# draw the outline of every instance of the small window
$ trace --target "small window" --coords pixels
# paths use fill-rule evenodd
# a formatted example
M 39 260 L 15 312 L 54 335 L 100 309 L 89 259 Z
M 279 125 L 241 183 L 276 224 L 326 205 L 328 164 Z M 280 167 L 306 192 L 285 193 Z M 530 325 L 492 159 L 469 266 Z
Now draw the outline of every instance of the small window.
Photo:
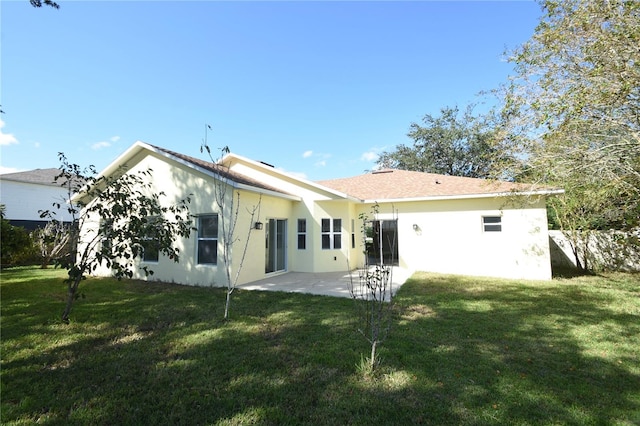
M 297 226 L 297 242 L 298 242 L 297 246 L 299 250 L 305 250 L 306 248 L 306 219 L 298 219 Z
M 217 265 L 218 228 L 218 214 L 213 214 L 211 215 L 198 216 L 197 239 L 197 264 Z
M 142 242 L 143 252 L 143 261 L 148 262 L 159 262 L 159 251 L 157 241 L 154 239 L 150 239 Z
M 351 219 L 351 248 L 354 249 L 355 249 L 356 245 L 355 241 L 355 220 L 353 219 Z
M 141 243 L 143 252 L 142 255 L 142 260 L 145 262 L 159 262 L 159 253 L 158 242 L 157 238 L 152 237 L 157 233 L 154 229 L 157 225 L 158 217 L 154 216 L 146 217 L 147 236 Z
M 483 228 L 484 232 L 502 232 L 501 216 L 485 216 L 481 219 L 483 219 Z
M 322 249 L 342 249 L 342 234 L 341 236 L 342 220 L 340 219 L 321 219 L 321 231 Z

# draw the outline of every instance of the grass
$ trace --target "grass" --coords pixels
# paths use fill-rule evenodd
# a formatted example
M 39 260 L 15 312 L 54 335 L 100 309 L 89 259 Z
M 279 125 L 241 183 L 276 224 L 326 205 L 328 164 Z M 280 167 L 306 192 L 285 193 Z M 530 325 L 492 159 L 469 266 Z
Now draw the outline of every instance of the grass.
M 382 366 L 374 379 L 357 372 L 361 354 L 368 354 L 367 344 L 355 331 L 352 300 L 297 294 L 237 291 L 231 304 L 231 322 L 223 322 L 224 290 L 155 283 L 90 279 L 79 288 L 84 295 L 74 305 L 69 326 L 59 322 L 65 292 L 61 271 L 21 268 L 2 272 L 1 295 L 1 423 L 8 425 L 34 424 L 186 424 L 190 425 L 291 424 L 387 424 L 640 425 L 640 275 L 625 274 L 559 279 L 549 282 L 523 282 L 416 273 L 398 292 L 396 317 L 390 337 L 381 348 Z

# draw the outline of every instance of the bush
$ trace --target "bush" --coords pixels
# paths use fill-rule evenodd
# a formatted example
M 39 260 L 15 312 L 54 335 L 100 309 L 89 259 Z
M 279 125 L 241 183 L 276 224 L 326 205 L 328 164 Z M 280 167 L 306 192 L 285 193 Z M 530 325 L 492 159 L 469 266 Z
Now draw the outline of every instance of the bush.
M 9 221 L 1 218 L 0 258 L 0 265 L 3 267 L 30 264 L 38 263 L 38 251 L 28 231 L 24 228 L 11 225 Z

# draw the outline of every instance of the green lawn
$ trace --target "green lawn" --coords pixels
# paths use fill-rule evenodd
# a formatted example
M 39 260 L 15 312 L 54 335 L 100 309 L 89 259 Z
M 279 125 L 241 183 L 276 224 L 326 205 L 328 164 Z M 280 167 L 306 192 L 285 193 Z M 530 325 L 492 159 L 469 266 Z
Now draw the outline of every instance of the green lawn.
M 367 344 L 355 331 L 352 300 L 296 294 L 238 291 L 233 297 L 230 322 L 223 323 L 224 294 L 222 290 L 153 283 L 91 279 L 83 283 L 68 326 L 58 322 L 64 303 L 63 273 L 26 268 L 1 272 L 1 424 L 8 424 L 223 424 L 335 424 L 378 425 L 387 424 L 640 425 L 640 275 L 621 274 L 556 280 L 549 282 L 524 282 L 416 273 L 401 289 L 396 299 L 397 315 L 389 338 L 381 348 L 382 366 L 377 378 L 364 377 L 356 367 L 361 354 L 368 354 Z

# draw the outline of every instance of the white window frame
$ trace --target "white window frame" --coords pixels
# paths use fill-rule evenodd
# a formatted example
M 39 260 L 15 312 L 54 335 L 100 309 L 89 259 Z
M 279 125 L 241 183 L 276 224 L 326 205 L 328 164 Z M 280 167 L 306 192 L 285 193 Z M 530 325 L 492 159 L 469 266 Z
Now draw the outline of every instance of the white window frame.
M 323 250 L 338 250 L 342 249 L 342 218 L 321 218 L 321 246 Z M 325 241 L 328 241 L 328 247 L 325 247 Z M 326 222 L 329 226 L 324 226 Z
M 484 233 L 498 233 L 502 232 L 502 216 L 498 215 L 486 215 L 482 217 L 482 228 Z
M 298 218 L 297 223 L 297 249 L 300 250 L 306 250 L 307 244 L 307 222 L 306 218 Z M 302 237 L 304 242 L 304 248 L 303 246 L 302 248 L 300 243 Z M 301 231 L 301 224 L 303 229 Z
M 196 264 L 199 266 L 217 266 L 218 255 L 219 223 L 219 218 L 217 213 L 210 213 L 208 214 L 202 214 L 197 216 L 196 246 L 195 253 Z M 207 242 L 209 241 L 213 242 L 213 246 L 215 249 L 215 262 L 211 263 L 200 262 L 200 242 Z M 201 230 L 201 219 L 208 217 L 214 217 L 216 220 L 216 233 L 215 237 L 207 236 L 201 236 L 200 232 Z
M 159 263 L 160 255 L 160 251 L 157 247 L 155 251 L 156 255 L 154 258 L 148 259 L 146 257 L 148 253 L 144 245 L 146 242 L 153 241 L 153 238 L 145 238 L 142 244 L 143 252 L 141 258 L 143 263 L 150 263 L 155 264 Z M 148 226 L 153 226 L 153 222 L 157 221 L 160 218 L 157 216 L 146 216 Z

